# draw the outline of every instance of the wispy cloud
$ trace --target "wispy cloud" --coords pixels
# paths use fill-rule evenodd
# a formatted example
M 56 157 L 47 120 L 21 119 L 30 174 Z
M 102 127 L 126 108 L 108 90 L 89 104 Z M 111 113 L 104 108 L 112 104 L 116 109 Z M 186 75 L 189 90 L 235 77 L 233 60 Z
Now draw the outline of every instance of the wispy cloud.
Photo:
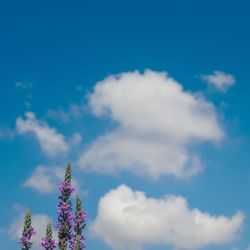
M 176 249 L 199 249 L 211 245 L 219 245 L 228 243 L 236 239 L 244 220 L 244 215 L 239 212 L 231 217 L 222 216 L 213 216 L 206 212 L 201 212 L 198 208 L 193 209 L 189 208 L 186 199 L 180 196 L 167 196 L 161 199 L 149 198 L 142 192 L 134 191 L 126 185 L 122 185 L 117 188 L 108 192 L 100 199 L 97 216 L 91 228 L 93 234 L 103 240 L 114 249 L 127 249 L 134 250 L 143 249 L 143 245 L 168 245 L 172 246 Z
M 77 91 L 82 92 L 83 90 L 83 85 L 77 85 L 76 88 Z
M 80 144 L 82 140 L 81 134 L 77 132 L 75 132 L 72 136 L 69 142 L 70 145 L 72 146 L 76 146 Z
M 61 108 L 54 110 L 56 109 L 48 109 L 47 114 L 48 117 L 54 120 L 59 121 L 65 123 L 69 122 L 71 118 L 81 118 L 83 114 L 85 109 L 83 105 L 79 105 L 75 104 L 71 103 L 73 104 L 70 104 L 68 109 L 66 110 L 65 110 Z
M 51 109 L 48 109 L 47 113 L 48 117 L 54 120 L 60 121 L 64 123 L 70 122 L 69 121 L 70 115 L 62 109 L 55 110 Z
M 31 102 L 26 101 L 24 104 L 24 106 L 28 109 L 32 108 L 31 107 Z
M 25 118 L 19 117 L 17 118 L 16 123 L 17 133 L 22 134 L 30 133 L 35 136 L 39 143 L 43 152 L 47 155 L 50 156 L 54 156 L 62 153 L 66 153 L 70 150 L 65 140 L 63 135 L 58 133 L 56 129 L 48 126 L 48 124 L 42 121 L 39 121 L 36 117 L 34 113 L 30 112 L 26 112 L 25 114 Z
M 125 170 L 141 175 L 145 174 L 153 178 L 157 178 L 162 175 L 172 175 L 178 177 L 188 177 L 197 174 L 201 169 L 201 163 L 197 154 L 191 154 L 189 149 L 198 142 L 206 141 L 215 142 L 222 140 L 223 132 L 218 120 L 215 108 L 212 103 L 205 100 L 202 96 L 188 92 L 185 92 L 180 84 L 165 73 L 161 73 L 148 70 L 142 74 L 136 71 L 121 74 L 117 76 L 111 76 L 96 84 L 93 93 L 89 95 L 89 104 L 93 112 L 97 116 L 106 116 L 116 123 L 117 127 L 112 131 L 97 138 L 81 156 L 79 160 L 79 164 L 84 170 L 98 172 L 113 173 Z
M 15 130 L 8 128 L 0 126 L 0 139 L 3 138 L 13 138 L 15 135 Z
M 32 88 L 32 84 L 31 83 L 21 82 L 19 81 L 15 83 L 15 86 L 18 88 L 24 88 L 22 89 Z
M 206 82 L 211 86 L 219 91 L 224 92 L 226 92 L 231 86 L 235 84 L 235 78 L 233 75 L 225 73 L 221 71 L 215 71 L 211 74 L 202 76 L 202 80 Z

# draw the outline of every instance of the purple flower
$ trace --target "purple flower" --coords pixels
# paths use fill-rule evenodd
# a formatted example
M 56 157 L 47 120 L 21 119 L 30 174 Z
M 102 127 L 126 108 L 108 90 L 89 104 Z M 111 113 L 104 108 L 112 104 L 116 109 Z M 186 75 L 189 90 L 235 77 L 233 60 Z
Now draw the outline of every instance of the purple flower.
M 82 205 L 81 200 L 79 195 L 77 195 L 76 200 L 76 209 L 74 221 L 74 232 L 75 230 L 74 238 L 73 236 L 70 245 L 70 249 L 73 250 L 82 250 L 84 247 L 85 249 L 85 239 L 83 235 L 82 234 L 84 227 L 85 229 L 86 224 L 87 214 L 86 212 L 82 210 Z
M 31 248 L 33 243 L 32 243 L 31 239 L 33 235 L 35 235 L 36 232 L 35 231 L 31 225 L 31 212 L 28 210 L 25 215 L 24 223 L 24 227 L 21 238 L 20 237 L 20 241 L 21 249 L 23 250 L 27 250 Z
M 42 247 L 47 250 L 54 250 L 52 249 L 56 248 L 56 244 L 54 238 L 53 240 L 52 231 L 52 224 L 50 223 L 48 223 L 46 230 L 46 235 L 43 239 L 42 237 L 41 246 Z
M 67 243 L 71 241 L 72 237 L 71 229 L 72 229 L 73 218 L 72 211 L 72 207 L 70 199 L 71 194 L 73 193 L 75 189 L 71 186 L 71 165 L 67 164 L 66 168 L 64 181 L 60 184 L 58 188 L 61 193 L 60 194 L 58 198 L 59 200 L 57 216 L 57 224 L 56 226 L 58 230 L 58 235 L 59 241 L 58 245 L 59 249 L 64 250 L 68 249 L 67 248 Z

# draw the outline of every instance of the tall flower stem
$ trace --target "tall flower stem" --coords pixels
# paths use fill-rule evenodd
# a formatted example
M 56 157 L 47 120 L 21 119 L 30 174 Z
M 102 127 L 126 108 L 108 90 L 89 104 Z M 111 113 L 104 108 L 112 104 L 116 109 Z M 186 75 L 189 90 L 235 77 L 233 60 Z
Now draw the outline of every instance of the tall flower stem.
M 55 240 L 53 239 L 52 232 L 52 224 L 49 222 L 46 229 L 46 236 L 43 238 L 42 239 L 41 246 L 46 250 L 54 250 L 52 249 L 56 248 Z
M 74 220 L 74 232 L 75 230 L 74 238 L 72 239 L 70 248 L 73 250 L 81 250 L 85 247 L 84 242 L 85 244 L 85 239 L 83 235 L 83 229 L 85 228 L 86 224 L 87 215 L 86 212 L 83 211 L 82 207 L 82 203 L 79 195 L 77 195 L 76 200 L 76 208 Z
M 28 209 L 25 214 L 24 223 L 24 227 L 21 238 L 20 237 L 20 241 L 21 249 L 23 250 L 27 250 L 31 248 L 33 243 L 32 243 L 31 239 L 35 232 L 31 224 L 32 223 L 31 218 L 31 213 Z
M 74 250 L 82 250 L 84 248 L 84 244 L 81 238 L 81 236 L 77 235 L 75 239 L 75 245 Z
M 64 181 L 59 185 L 59 191 L 61 192 L 58 198 L 59 199 L 58 212 L 58 219 L 57 223 L 58 235 L 58 239 L 59 241 L 58 246 L 60 250 L 67 250 L 68 241 L 69 242 L 70 242 L 72 238 L 72 234 L 71 232 L 73 219 L 72 212 L 72 207 L 70 199 L 71 194 L 74 192 L 74 188 L 71 185 L 71 166 L 69 163 L 66 165 Z

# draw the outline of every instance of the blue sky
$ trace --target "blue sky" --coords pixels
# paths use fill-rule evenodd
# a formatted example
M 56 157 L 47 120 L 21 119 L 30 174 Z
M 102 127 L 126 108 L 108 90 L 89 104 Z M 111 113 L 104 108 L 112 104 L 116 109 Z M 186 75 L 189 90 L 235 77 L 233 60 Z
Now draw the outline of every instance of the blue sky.
M 250 222 L 250 199 L 248 191 L 250 187 L 250 159 L 248 151 L 250 144 L 249 93 L 250 21 L 248 1 L 139 1 L 121 0 L 93 1 L 1 1 L 0 6 L 0 118 L 0 159 L 1 165 L 0 186 L 2 201 L 0 207 L 0 238 L 4 249 L 18 249 L 17 236 L 25 208 L 31 208 L 37 228 L 43 228 L 46 221 L 51 218 L 55 221 L 57 192 L 56 186 L 62 175 L 62 170 L 68 161 L 72 162 L 74 180 L 83 199 L 88 215 L 87 249 L 123 249 L 136 250 L 141 246 L 143 250 L 160 249 L 198 249 L 247 250 L 249 246 Z

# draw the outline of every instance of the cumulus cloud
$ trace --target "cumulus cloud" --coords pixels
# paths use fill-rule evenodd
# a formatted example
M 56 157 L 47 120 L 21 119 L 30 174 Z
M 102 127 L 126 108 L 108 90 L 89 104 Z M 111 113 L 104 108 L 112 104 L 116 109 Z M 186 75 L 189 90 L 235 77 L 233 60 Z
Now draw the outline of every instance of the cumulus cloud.
M 190 147 L 199 142 L 206 141 L 215 142 L 221 140 L 223 133 L 218 121 L 216 111 L 214 106 L 200 95 L 190 92 L 184 91 L 180 83 L 171 78 L 165 73 L 161 73 L 148 70 L 142 74 L 136 71 L 124 73 L 115 76 L 111 76 L 96 84 L 93 92 L 88 97 L 90 107 L 96 116 L 106 116 L 116 123 L 116 128 L 110 132 L 97 138 L 80 157 L 79 164 L 84 170 L 99 172 L 112 173 L 124 170 L 148 175 L 153 178 L 157 178 L 161 175 L 173 175 L 177 177 L 184 177 L 191 176 L 198 173 L 201 169 L 202 164 L 197 154 L 190 154 Z
M 59 167 L 52 167 L 41 165 L 39 165 L 34 171 L 29 178 L 25 181 L 24 186 L 30 188 L 34 189 L 40 193 L 44 194 L 53 192 L 57 191 L 57 185 L 63 180 L 64 176 L 64 169 Z M 76 188 L 78 187 L 78 183 L 76 179 L 74 178 L 73 177 L 72 182 L 73 186 Z
M 147 198 L 143 192 L 134 191 L 125 185 L 122 185 L 117 188 L 110 191 L 101 198 L 99 203 L 97 216 L 91 227 L 91 231 L 95 237 L 98 237 L 106 242 L 106 244 L 117 250 L 127 249 L 132 250 L 142 249 L 143 246 L 154 245 L 169 245 L 179 249 L 199 249 L 211 245 L 219 245 L 227 243 L 235 239 L 243 223 L 244 218 L 243 214 L 239 212 L 231 217 L 219 216 L 213 216 L 206 212 L 202 212 L 198 209 L 190 209 L 185 198 L 178 196 L 167 196 L 161 199 Z
M 235 84 L 235 78 L 233 75 L 224 73 L 225 72 L 219 71 L 214 71 L 212 74 L 208 75 L 203 75 L 202 77 L 203 81 L 207 82 L 209 85 L 213 87 L 219 91 L 224 92 L 228 90 L 231 86 Z
M 18 117 L 16 121 L 16 126 L 18 133 L 22 134 L 29 133 L 33 134 L 38 141 L 40 145 L 42 150 L 46 155 L 50 156 L 54 156 L 59 154 L 68 152 L 69 148 L 65 140 L 63 135 L 58 133 L 56 129 L 54 128 L 49 127 L 45 122 L 39 121 L 36 117 L 34 113 L 30 112 L 26 112 L 25 114 L 25 118 L 23 119 L 22 117 Z
M 32 215 L 32 225 L 34 228 L 36 232 L 36 235 L 32 238 L 33 240 L 35 249 L 40 249 L 39 245 L 40 247 L 42 237 L 44 237 L 46 231 L 46 227 L 48 223 L 48 222 L 52 221 L 50 217 L 46 215 L 42 214 L 34 214 L 36 215 Z M 24 217 L 24 213 L 22 212 L 19 216 L 12 221 L 11 224 L 9 228 L 9 233 L 10 237 L 14 240 L 16 240 L 20 239 L 21 233 L 22 235 Z M 54 235 L 56 235 L 56 232 L 54 232 Z

